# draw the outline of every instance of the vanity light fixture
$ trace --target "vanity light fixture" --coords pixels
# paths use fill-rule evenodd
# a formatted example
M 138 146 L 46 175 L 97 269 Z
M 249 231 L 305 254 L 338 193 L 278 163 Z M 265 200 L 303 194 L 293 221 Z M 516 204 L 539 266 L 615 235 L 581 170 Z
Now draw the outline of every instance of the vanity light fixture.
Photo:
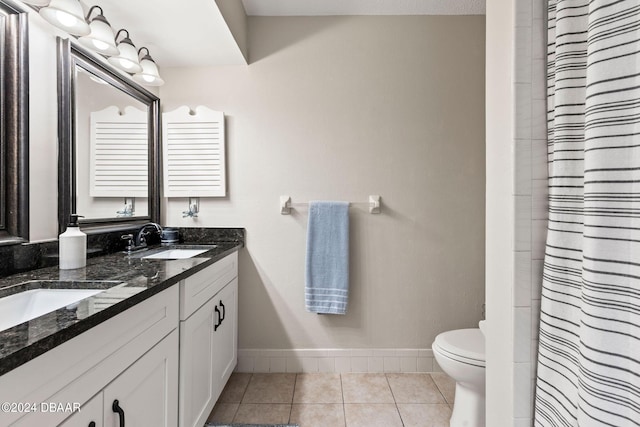
M 90 34 L 91 30 L 84 17 L 82 7 L 78 0 L 51 0 L 48 6 L 41 8 L 39 13 L 46 21 L 70 34 L 78 36 L 84 36 Z
M 86 21 L 89 22 L 89 26 L 91 30 L 90 34 L 80 37 L 78 40 L 82 45 L 94 51 L 107 56 L 117 55 L 119 52 L 115 42 L 114 32 L 109 23 L 104 16 L 102 8 L 99 6 L 95 5 L 90 8 L 88 13 L 86 16 Z M 96 8 L 100 13 L 91 19 L 91 14 Z
M 117 56 L 112 56 L 108 58 L 109 63 L 110 63 L 119 69 L 132 74 L 138 73 L 142 71 L 142 67 L 140 65 L 138 57 L 138 53 L 135 46 L 129 37 L 129 32 L 125 29 L 120 29 L 115 36 L 116 41 L 123 31 L 126 35 L 117 44 L 118 53 Z
M 138 56 L 142 50 L 146 50 L 146 54 L 142 57 L 140 61 L 141 71 L 133 75 L 133 79 L 139 83 L 150 86 L 160 86 L 164 84 L 164 81 L 159 75 L 158 67 L 150 56 L 148 48 L 143 47 L 138 50 Z

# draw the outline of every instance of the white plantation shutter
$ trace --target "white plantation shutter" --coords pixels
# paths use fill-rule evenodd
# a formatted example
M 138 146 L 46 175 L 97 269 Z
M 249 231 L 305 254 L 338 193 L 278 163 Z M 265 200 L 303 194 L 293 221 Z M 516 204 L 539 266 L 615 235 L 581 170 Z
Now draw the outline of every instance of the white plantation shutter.
M 224 114 L 199 105 L 192 115 L 188 107 L 183 106 L 171 112 L 163 113 L 163 137 L 164 197 L 224 197 L 226 193 L 225 146 Z
M 147 112 L 128 106 L 121 115 L 118 107 L 110 106 L 103 110 L 90 113 L 90 197 L 147 197 L 148 191 L 148 152 L 149 148 L 148 129 L 148 116 Z

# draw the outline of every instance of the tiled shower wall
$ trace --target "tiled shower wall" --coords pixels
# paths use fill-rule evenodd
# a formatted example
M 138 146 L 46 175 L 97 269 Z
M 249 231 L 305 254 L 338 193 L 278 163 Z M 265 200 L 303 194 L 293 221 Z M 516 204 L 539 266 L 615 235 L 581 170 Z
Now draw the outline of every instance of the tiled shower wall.
M 515 136 L 513 141 L 514 169 L 514 194 L 515 224 L 513 309 L 514 353 L 514 426 L 521 427 L 532 425 L 538 340 L 538 330 L 544 253 L 548 217 L 546 95 L 546 0 L 515 0 L 515 40 L 514 89 L 516 110 L 515 115 Z

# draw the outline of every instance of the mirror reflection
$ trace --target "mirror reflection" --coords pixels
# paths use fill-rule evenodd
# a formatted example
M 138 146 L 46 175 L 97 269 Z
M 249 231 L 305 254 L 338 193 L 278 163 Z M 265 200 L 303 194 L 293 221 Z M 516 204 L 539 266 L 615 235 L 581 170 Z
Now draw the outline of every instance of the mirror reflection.
M 58 210 L 59 231 L 64 233 L 71 213 L 85 216 L 80 222 L 82 229 L 121 230 L 136 227 L 147 222 L 160 222 L 159 156 L 160 142 L 159 129 L 160 123 L 159 98 L 113 68 L 110 64 L 67 39 L 58 38 L 59 147 Z
M 101 78 L 76 64 L 75 70 L 76 86 L 75 96 L 76 150 L 76 208 L 87 220 L 103 218 L 148 216 L 148 164 L 149 160 L 148 127 L 148 107 L 143 103 L 114 87 Z

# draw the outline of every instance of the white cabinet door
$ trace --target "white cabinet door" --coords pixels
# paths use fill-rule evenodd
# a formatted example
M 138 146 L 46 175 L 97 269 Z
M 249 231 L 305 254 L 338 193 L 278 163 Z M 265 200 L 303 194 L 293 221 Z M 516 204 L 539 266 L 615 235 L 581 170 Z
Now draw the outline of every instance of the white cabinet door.
M 101 392 L 82 405 L 79 411 L 74 413 L 74 414 L 58 426 L 60 427 L 103 427 L 103 410 L 104 406 L 103 399 L 103 393 Z
M 180 361 L 180 427 L 202 427 L 215 402 L 213 385 L 214 347 L 214 336 L 213 331 L 217 320 L 216 311 L 216 299 L 212 298 L 186 320 L 180 323 L 180 346 L 181 350 Z
M 120 419 L 124 418 L 127 426 L 176 427 L 178 418 L 177 410 L 178 392 L 178 331 L 174 330 L 127 369 L 104 389 L 104 427 L 119 427 L 123 424 Z
M 201 427 L 205 422 L 237 362 L 237 292 L 238 282 L 236 277 L 218 293 L 201 307 L 185 321 L 180 322 L 180 346 L 181 350 L 180 365 L 180 427 Z
M 212 300 L 217 303 L 218 310 L 216 313 L 218 320 L 214 326 L 214 353 L 213 357 L 214 361 L 213 377 L 215 396 L 216 401 L 237 364 L 237 303 L 238 281 L 237 278 L 232 281 L 215 296 Z

